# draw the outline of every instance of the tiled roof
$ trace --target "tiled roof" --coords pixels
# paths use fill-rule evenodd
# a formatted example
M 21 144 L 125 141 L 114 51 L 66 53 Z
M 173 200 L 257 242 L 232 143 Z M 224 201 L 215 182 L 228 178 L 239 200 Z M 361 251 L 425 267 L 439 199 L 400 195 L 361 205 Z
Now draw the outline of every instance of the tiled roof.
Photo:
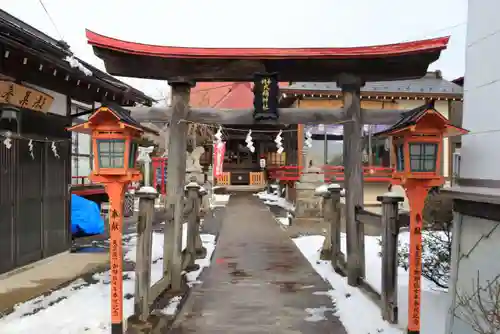
M 154 130 L 144 126 L 137 121 L 133 118 L 131 116 L 130 110 L 128 110 L 122 107 L 117 104 L 111 103 L 107 103 L 102 106 L 106 107 L 114 113 L 119 119 L 121 121 L 131 126 L 141 129 L 146 132 L 151 133 L 158 135 L 158 132 Z
M 374 134 L 375 136 L 379 136 L 396 130 L 405 128 L 416 124 L 417 120 L 429 109 L 434 109 L 433 104 L 424 104 L 424 105 L 408 111 L 402 114 L 402 118 L 396 123 L 392 126 L 380 132 Z
M 253 95 L 252 88 L 250 83 L 212 82 L 198 83 L 195 88 L 192 89 L 190 99 L 190 105 L 193 107 L 203 107 L 227 109 L 250 108 L 253 106 Z
M 448 134 L 452 132 L 466 134 L 468 131 L 460 127 L 451 125 L 447 119 L 441 114 L 436 110 L 434 106 L 434 102 L 430 102 L 421 106 L 403 113 L 401 119 L 396 123 L 392 126 L 380 132 L 374 133 L 374 136 L 381 136 L 383 137 L 392 132 L 406 128 L 415 125 L 429 110 L 433 110 L 437 114 L 445 121 L 447 125 L 445 130 L 445 134 Z
M 463 88 L 455 83 L 448 81 L 442 78 L 439 72 L 429 72 L 427 75 L 420 79 L 371 82 L 367 82 L 361 89 L 361 93 L 371 93 L 375 95 L 378 93 L 387 94 L 385 93 L 404 94 L 416 94 L 423 95 L 427 94 L 438 95 L 463 95 Z M 335 82 L 325 82 L 321 83 L 305 82 L 296 82 L 288 87 L 281 88 L 283 92 L 337 92 L 342 92 Z
M 205 107 L 210 108 L 233 109 L 244 109 L 253 108 L 253 101 L 254 97 L 253 90 L 253 84 L 249 82 L 203 82 L 197 83 L 196 87 L 191 90 L 190 101 L 190 106 L 201 108 Z M 286 82 L 279 82 L 280 89 L 286 88 L 289 84 Z
M 52 64 L 63 69 L 72 76 L 85 78 L 95 87 L 111 90 L 112 93 L 121 94 L 125 96 L 127 100 L 151 106 L 155 100 L 142 92 L 87 63 L 81 59 L 73 55 L 67 42 L 56 40 L 28 24 L 8 13 L 0 9 L 0 44 L 7 42 L 11 45 L 16 45 L 27 50 L 33 55 L 43 57 Z M 72 66 L 66 59 L 68 57 L 73 58 L 91 72 L 92 76 L 85 76 L 80 69 Z

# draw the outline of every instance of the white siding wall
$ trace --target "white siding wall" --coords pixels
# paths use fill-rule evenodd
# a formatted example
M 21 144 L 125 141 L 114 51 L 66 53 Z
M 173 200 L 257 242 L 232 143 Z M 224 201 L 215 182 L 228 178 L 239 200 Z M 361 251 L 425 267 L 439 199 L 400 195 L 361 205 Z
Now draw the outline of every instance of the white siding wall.
M 462 223 L 462 230 L 459 242 L 460 247 L 458 269 L 458 279 L 456 287 L 457 294 L 464 296 L 470 296 L 474 294 L 473 284 L 477 281 L 479 270 L 479 285 L 484 287 L 500 273 L 500 261 L 494 261 L 494 254 L 498 254 L 500 235 L 500 227 L 495 226 L 500 223 L 473 217 L 464 216 Z M 447 332 L 454 334 L 469 334 L 474 332 L 468 323 L 463 321 L 464 316 L 461 312 L 461 308 L 456 308 L 458 304 L 452 305 L 452 314 L 456 314 L 452 321 L 451 331 Z M 491 233 L 489 238 L 484 237 Z
M 494 130 L 500 128 L 500 113 L 497 106 L 500 102 L 500 21 L 497 16 L 500 11 L 500 1 L 496 0 L 469 0 L 465 82 L 463 127 L 473 132 Z M 500 131 L 480 134 L 463 136 L 461 154 L 462 158 L 461 169 L 461 177 L 465 178 L 500 179 L 500 169 L 497 165 L 500 161 L 500 150 L 496 149 L 500 140 Z
M 500 140 L 500 132 L 473 134 L 477 132 L 496 130 L 500 128 L 500 113 L 496 107 L 500 102 L 500 21 L 497 16 L 500 11 L 500 0 L 469 0 L 464 98 L 463 127 L 473 132 L 462 138 L 460 177 L 500 180 L 500 169 L 497 165 L 500 161 L 500 151 L 498 147 Z M 457 294 L 473 294 L 473 283 L 479 273 L 479 284 L 483 287 L 500 273 L 500 262 L 496 260 L 500 243 L 500 228 L 493 229 L 499 223 L 464 215 L 462 223 L 461 238 L 453 240 L 455 246 L 459 246 L 459 257 L 453 259 L 453 266 L 458 267 L 456 290 Z M 469 324 L 459 319 L 460 315 L 450 318 L 447 334 L 469 334 L 474 332 Z M 478 243 L 479 239 L 491 232 L 490 238 L 484 238 Z M 458 301 L 451 305 L 451 310 L 456 309 Z M 452 288 L 450 298 L 454 296 Z

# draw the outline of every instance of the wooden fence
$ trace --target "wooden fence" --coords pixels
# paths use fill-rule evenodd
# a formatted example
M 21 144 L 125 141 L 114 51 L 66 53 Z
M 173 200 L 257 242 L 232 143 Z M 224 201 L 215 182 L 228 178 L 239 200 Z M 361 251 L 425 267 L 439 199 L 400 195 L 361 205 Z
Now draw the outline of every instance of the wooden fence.
M 383 319 L 394 324 L 398 322 L 397 290 L 397 251 L 399 228 L 407 224 L 408 216 L 399 215 L 398 207 L 403 198 L 390 193 L 377 197 L 382 206 L 382 214 L 378 215 L 358 207 L 356 209 L 356 224 L 371 225 L 380 229 L 381 233 L 381 256 L 382 268 L 380 293 L 378 288 L 372 286 L 365 278 L 365 257 L 364 246 L 365 240 L 364 235 L 354 236 L 357 241 L 357 248 L 348 250 L 356 253 L 356 267 L 349 268 L 346 261 L 346 256 L 341 249 L 341 224 L 343 204 L 341 202 L 341 188 L 337 185 L 330 185 L 327 192 L 320 194 L 323 198 L 323 218 L 327 225 L 327 236 L 322 251 L 322 258 L 331 261 L 333 269 L 343 276 L 357 275 L 357 284 L 381 309 Z M 346 238 L 352 238 L 353 236 L 346 236 Z
M 139 200 L 139 217 L 137 227 L 137 241 L 136 262 L 135 275 L 136 273 L 134 304 L 134 314 L 129 320 L 133 327 L 133 323 L 146 323 L 153 311 L 155 302 L 166 292 L 171 290 L 171 285 L 172 279 L 181 279 L 172 277 L 174 271 L 168 269 L 160 280 L 151 285 L 152 228 L 154 212 L 154 202 L 158 195 L 154 193 L 144 193 L 139 191 L 135 193 Z M 207 193 L 195 182 L 190 182 L 186 187 L 185 195 L 183 199 L 184 205 L 183 217 L 187 224 L 187 239 L 186 247 L 182 252 L 182 271 L 191 271 L 197 269 L 195 261 L 198 257 L 202 257 L 204 253 L 202 242 L 199 231 L 200 223 L 200 219 L 202 215 L 202 198 Z M 167 210 L 167 220 L 172 219 L 173 213 Z M 182 241 L 182 228 L 179 236 Z

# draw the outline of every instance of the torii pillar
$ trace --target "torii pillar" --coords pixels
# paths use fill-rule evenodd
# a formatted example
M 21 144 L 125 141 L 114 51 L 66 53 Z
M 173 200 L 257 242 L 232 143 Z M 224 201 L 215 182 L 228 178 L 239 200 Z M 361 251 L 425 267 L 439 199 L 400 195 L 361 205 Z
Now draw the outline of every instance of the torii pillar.
M 360 278 L 364 277 L 365 268 L 364 253 L 364 226 L 356 222 L 356 214 L 357 208 L 363 208 L 363 178 L 362 155 L 362 129 L 363 125 L 361 115 L 360 90 L 364 83 L 359 77 L 348 74 L 341 74 L 337 79 L 337 84 L 342 90 L 344 106 L 350 106 L 346 111 L 347 115 L 346 120 L 343 124 L 343 158 L 345 183 L 345 219 L 347 239 L 347 255 L 348 277 L 348 284 L 352 286 L 357 286 L 360 282 Z
M 183 205 L 184 188 L 186 169 L 186 157 L 188 124 L 185 120 L 189 110 L 190 89 L 195 85 L 192 81 L 182 80 L 170 80 L 169 83 L 172 88 L 172 107 L 173 111 L 170 123 L 171 124 L 168 143 L 168 147 L 167 184 L 166 208 L 169 214 L 165 225 L 164 236 L 164 250 L 163 267 L 164 275 L 169 275 L 172 290 L 177 291 L 181 290 L 182 280 L 182 257 L 181 253 L 182 241 Z

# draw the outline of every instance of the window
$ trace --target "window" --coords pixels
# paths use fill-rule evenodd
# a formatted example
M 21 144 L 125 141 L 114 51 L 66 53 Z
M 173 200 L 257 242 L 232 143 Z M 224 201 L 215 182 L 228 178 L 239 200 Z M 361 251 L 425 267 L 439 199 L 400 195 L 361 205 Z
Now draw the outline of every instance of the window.
M 312 146 L 309 152 L 309 159 L 313 161 L 313 165 L 321 165 L 325 164 L 336 166 L 340 166 L 344 165 L 343 160 L 343 138 L 342 140 L 343 131 L 342 126 L 336 125 L 330 125 L 325 139 L 325 129 L 318 130 L 310 128 L 312 135 Z M 374 137 L 371 133 L 378 129 L 371 129 L 363 128 L 365 134 L 362 143 L 362 160 L 364 166 L 386 167 L 390 167 L 390 152 L 386 139 Z
M 72 132 L 72 184 L 84 184 L 89 183 L 88 177 L 92 170 L 92 153 L 91 136 L 86 134 Z M 72 124 L 74 125 L 78 124 L 87 120 L 89 116 L 81 116 Z M 75 113 L 85 111 L 85 109 L 75 107 Z
M 101 140 L 97 139 L 97 145 L 99 161 L 99 168 L 124 168 L 125 141 L 126 140 Z
M 138 147 L 137 143 L 133 142 L 132 142 L 130 147 L 129 164 L 129 168 L 134 168 L 135 166 L 137 151 L 137 147 Z
M 343 166 L 343 144 L 342 140 L 327 140 L 325 149 L 325 139 L 312 139 L 312 145 L 308 154 L 309 158 L 313 161 L 313 165 L 320 166 L 325 165 L 325 150 L 327 154 L 326 164 L 334 166 Z
M 405 165 L 404 158 L 404 145 L 402 144 L 398 144 L 400 145 L 396 145 L 396 170 L 399 171 L 404 171 L 404 163 Z
M 412 172 L 435 172 L 436 170 L 437 144 L 419 143 L 410 143 L 410 167 Z

